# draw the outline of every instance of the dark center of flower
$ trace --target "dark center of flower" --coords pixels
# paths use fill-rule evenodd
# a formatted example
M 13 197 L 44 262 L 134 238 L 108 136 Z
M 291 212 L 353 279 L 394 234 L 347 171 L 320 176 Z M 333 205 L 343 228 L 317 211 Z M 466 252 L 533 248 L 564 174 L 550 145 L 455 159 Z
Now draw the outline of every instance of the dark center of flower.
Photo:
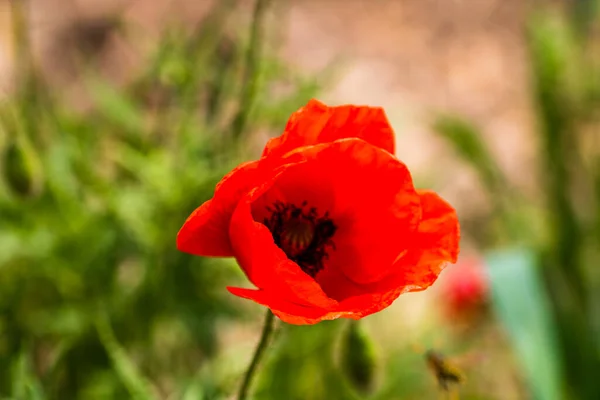
M 315 207 L 307 208 L 307 202 L 303 202 L 300 207 L 293 204 L 276 201 L 272 207 L 266 207 L 271 214 L 263 223 L 268 227 L 272 234 L 276 245 L 283 250 L 290 259 L 298 264 L 303 271 L 313 277 L 323 268 L 323 260 L 328 257 L 327 251 L 329 247 L 335 248 L 332 240 L 337 228 L 326 212 L 321 217 Z

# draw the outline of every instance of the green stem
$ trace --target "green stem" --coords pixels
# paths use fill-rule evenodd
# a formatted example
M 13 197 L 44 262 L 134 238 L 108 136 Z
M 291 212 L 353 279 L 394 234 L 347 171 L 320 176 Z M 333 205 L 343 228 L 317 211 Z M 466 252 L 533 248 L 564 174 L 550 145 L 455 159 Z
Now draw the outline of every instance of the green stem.
M 242 85 L 242 90 L 238 112 L 233 121 L 232 130 L 232 134 L 233 138 L 237 138 L 241 135 L 245 128 L 248 117 L 255 100 L 258 83 L 259 62 L 261 54 L 262 28 L 264 16 L 266 10 L 269 4 L 270 0 L 256 0 L 250 31 L 250 42 L 246 54 L 245 67 Z
M 249 389 L 257 370 L 257 368 L 267 348 L 274 329 L 274 315 L 268 308 L 267 311 L 260 340 L 254 354 L 250 365 L 245 374 L 244 379 L 239 391 L 238 400 L 243 400 L 247 399 Z

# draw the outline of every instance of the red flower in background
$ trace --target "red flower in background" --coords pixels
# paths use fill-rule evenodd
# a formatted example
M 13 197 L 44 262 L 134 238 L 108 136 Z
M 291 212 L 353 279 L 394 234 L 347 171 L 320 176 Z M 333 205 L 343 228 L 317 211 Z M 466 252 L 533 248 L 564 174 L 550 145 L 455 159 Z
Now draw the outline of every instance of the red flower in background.
M 386 308 L 402 293 L 426 289 L 431 285 L 447 262 L 455 262 L 458 254 L 459 228 L 455 210 L 432 191 L 415 191 L 409 170 L 394 155 L 394 135 L 382 109 L 356 106 L 328 107 L 314 99 L 292 115 L 282 135 L 268 142 L 260 159 L 240 165 L 222 179 L 215 189 L 214 197 L 195 210 L 182 227 L 177 238 L 178 249 L 199 256 L 234 256 L 249 279 L 258 289 L 228 288 L 231 293 L 267 306 L 283 321 L 295 324 L 309 324 L 342 317 L 358 319 Z
M 446 273 L 443 278 L 443 289 L 441 295 L 444 300 L 446 315 L 451 321 L 464 320 L 471 320 L 481 315 L 485 310 L 488 301 L 489 293 L 489 289 L 488 278 L 485 272 L 482 260 L 473 256 L 463 259 L 461 259 L 458 264 Z

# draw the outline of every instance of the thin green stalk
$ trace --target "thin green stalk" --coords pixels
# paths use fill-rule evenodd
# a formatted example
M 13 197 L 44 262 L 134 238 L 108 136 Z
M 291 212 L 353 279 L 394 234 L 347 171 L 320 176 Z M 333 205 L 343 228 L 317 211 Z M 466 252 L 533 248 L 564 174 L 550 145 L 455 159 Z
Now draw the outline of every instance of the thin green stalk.
M 244 77 L 243 77 L 241 97 L 238 111 L 233 121 L 232 128 L 232 137 L 235 139 L 239 137 L 244 130 L 249 115 L 255 99 L 258 83 L 257 79 L 261 54 L 262 30 L 263 21 L 265 12 L 269 4 L 270 0 L 256 0 L 251 27 L 250 36 L 250 41 L 246 55 Z
M 274 329 L 274 314 L 268 308 L 264 322 L 262 334 L 258 345 L 253 356 L 251 363 L 246 372 L 238 394 L 238 400 L 246 400 L 248 395 L 249 390 L 261 360 L 264 355 L 267 348 Z

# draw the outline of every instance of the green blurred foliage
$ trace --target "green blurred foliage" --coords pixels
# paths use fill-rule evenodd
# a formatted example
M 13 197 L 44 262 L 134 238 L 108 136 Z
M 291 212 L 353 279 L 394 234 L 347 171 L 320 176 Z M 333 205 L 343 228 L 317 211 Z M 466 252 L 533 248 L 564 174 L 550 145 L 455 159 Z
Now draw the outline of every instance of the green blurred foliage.
M 0 398 L 29 399 L 185 398 L 222 398 L 232 390 L 226 374 L 215 376 L 221 353 L 218 326 L 245 316 L 224 288 L 243 276 L 232 260 L 204 259 L 177 252 L 175 245 L 177 231 L 192 210 L 211 196 L 216 183 L 240 158 L 240 138 L 247 144 L 253 131 L 280 129 L 289 113 L 315 95 L 319 83 L 298 74 L 269 53 L 255 55 L 259 60 L 249 76 L 241 73 L 247 68 L 244 55 L 252 51 L 243 26 L 236 32 L 225 32 L 226 21 L 234 12 L 220 5 L 190 33 L 176 27 L 166 30 L 144 64 L 144 70 L 125 87 L 116 87 L 100 75 L 93 64 L 82 65 L 83 86 L 93 105 L 87 112 L 77 112 L 45 81 L 28 54 L 27 31 L 21 24 L 25 8 L 15 7 L 16 34 L 22 67 L 16 92 L 0 104 L 0 370 Z M 261 86 L 250 100 L 254 107 L 237 142 L 231 137 L 232 109 L 248 112 L 240 103 L 240 94 L 249 79 Z M 281 86 L 291 88 L 286 95 L 273 95 Z

